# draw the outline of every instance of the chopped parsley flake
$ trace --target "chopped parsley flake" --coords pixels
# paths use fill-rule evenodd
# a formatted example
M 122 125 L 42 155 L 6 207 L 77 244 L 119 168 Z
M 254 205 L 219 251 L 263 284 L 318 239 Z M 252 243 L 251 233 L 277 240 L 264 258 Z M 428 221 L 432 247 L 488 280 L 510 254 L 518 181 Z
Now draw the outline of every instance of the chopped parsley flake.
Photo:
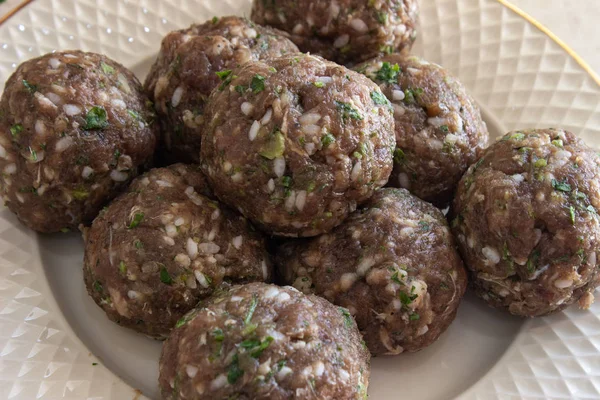
M 106 110 L 102 107 L 98 106 L 94 106 L 88 112 L 86 116 L 86 124 L 84 127 L 85 130 L 94 130 L 103 129 L 108 126 L 107 114 Z
M 261 75 L 257 74 L 252 79 L 250 86 L 254 94 L 257 94 L 265 90 L 265 77 Z
M 399 273 L 396 271 L 391 277 L 390 279 L 394 282 L 401 285 L 404 283 L 399 279 Z
M 37 90 L 37 85 L 32 84 L 30 83 L 26 80 L 22 80 L 22 82 L 25 88 L 32 94 L 36 92 Z
M 144 217 L 144 213 L 139 212 L 135 214 L 133 219 L 130 224 L 129 223 L 128 229 L 132 229 L 137 227 L 140 224 Z
M 14 124 L 10 129 L 11 135 L 12 133 L 13 138 L 16 138 L 23 130 L 23 126 L 20 124 Z
M 448 125 L 442 125 L 441 127 L 440 125 L 440 130 L 441 128 L 442 132 L 447 133 L 449 132 L 449 128 Z
M 411 304 L 418 296 L 414 294 L 409 295 L 401 291 L 399 295 L 401 303 L 405 306 L 407 306 Z M 411 292 L 414 291 L 414 286 L 412 286 L 411 291 Z
M 214 337 L 215 341 L 220 342 L 224 341 L 225 337 L 222 329 L 218 328 L 215 328 L 212 332 L 212 336 Z
M 323 88 L 325 85 L 325 83 L 320 81 L 316 81 L 318 82 L 314 82 L 313 85 L 318 88 Z
M 246 90 L 246 87 L 242 85 L 236 85 L 234 88 L 236 92 L 240 94 L 241 95 L 243 95 Z
M 243 376 L 244 372 L 244 370 L 240 368 L 239 364 L 238 355 L 236 354 L 233 358 L 232 363 L 230 364 L 228 373 L 227 377 L 228 383 L 233 385 L 237 382 L 239 378 Z
M 142 242 L 138 239 L 137 239 L 134 241 L 134 245 L 136 249 L 142 249 L 144 246 Z
M 557 147 L 562 148 L 564 147 L 564 143 L 563 143 L 562 139 L 556 139 L 551 141 L 552 144 Z
M 388 20 L 388 15 L 386 12 L 378 11 L 377 10 L 376 15 L 377 21 L 382 25 L 386 25 Z
M 371 93 L 371 97 L 373 101 L 376 105 L 388 105 L 389 103 L 388 99 L 379 91 L 374 91 L 372 92 Z
M 422 231 L 429 231 L 430 229 L 430 225 L 425 221 L 419 221 L 418 225 L 419 225 Z
M 326 147 L 333 143 L 336 139 L 335 138 L 331 133 L 327 133 L 321 138 L 321 142 L 324 148 L 325 147 Z
M 104 73 L 108 75 L 110 75 L 114 74 L 115 70 L 113 67 L 103 62 L 101 62 L 101 68 Z
M 232 80 L 236 78 L 236 76 L 232 75 L 232 71 L 230 70 L 224 70 L 222 71 L 216 72 L 216 75 L 221 79 L 222 83 L 219 87 L 219 90 L 222 91 L 230 84 Z
M 214 16 L 212 19 L 212 23 L 214 24 L 218 23 L 219 19 L 217 16 Z
M 409 320 L 411 321 L 415 321 L 420 319 L 420 315 L 416 313 L 413 313 L 409 315 Z
M 564 192 L 571 192 L 572 188 L 568 183 L 564 182 L 557 181 L 556 179 L 552 179 L 552 187 L 556 190 Z
M 92 285 L 95 292 L 102 293 L 103 291 L 103 287 L 101 283 L 99 281 L 95 280 Z
M 232 73 L 232 71 L 230 70 L 225 70 L 217 72 L 216 71 L 216 75 L 223 81 L 227 79 Z
M 89 197 L 89 192 L 83 188 L 79 188 L 77 189 L 72 191 L 72 196 L 77 200 L 84 200 Z
M 245 318 L 244 321 L 245 324 L 249 324 L 255 311 L 258 304 L 258 300 L 257 295 L 253 295 Z
M 281 178 L 282 184 L 283 186 L 287 188 L 291 187 L 292 185 L 293 180 L 292 179 L 290 176 L 284 176 Z
M 128 109 L 127 111 L 129 115 L 133 118 L 137 120 L 142 120 L 142 118 L 139 113 L 134 110 L 132 110 Z
M 349 118 L 362 121 L 364 119 L 362 115 L 360 115 L 359 111 L 350 104 L 345 102 L 335 101 L 336 106 L 342 113 L 342 117 L 344 121 Z
M 33 161 L 37 161 L 38 159 L 36 151 L 30 147 L 29 146 L 30 158 Z
M 396 148 L 394 152 L 394 162 L 397 164 L 402 164 L 405 160 L 405 154 L 401 148 Z
M 576 217 L 575 208 L 572 206 L 569 207 L 569 211 L 570 219 L 572 224 L 575 225 Z
M 400 68 L 398 64 L 394 64 L 393 66 L 388 62 L 384 62 L 381 69 L 377 72 L 376 77 L 377 80 L 385 82 L 391 84 L 397 83 L 398 77 L 400 73 Z
M 241 347 L 248 349 L 251 357 L 255 358 L 259 358 L 262 353 L 274 340 L 274 337 L 268 336 L 261 342 L 258 340 L 246 340 L 241 343 Z
M 543 167 L 547 166 L 547 160 L 545 159 L 541 158 L 537 160 L 536 160 L 534 164 L 535 168 L 543 168 Z
M 351 315 L 347 309 L 340 307 L 339 308 L 339 309 L 344 319 L 345 326 L 348 328 L 352 327 L 353 323 L 353 320 Z
M 160 270 L 160 278 L 161 282 L 168 285 L 172 284 L 173 281 L 168 271 L 164 265 L 163 265 Z
M 536 270 L 540 255 L 540 251 L 536 249 L 530 255 L 526 264 L 526 269 L 528 273 L 532 273 Z
M 127 272 L 127 268 L 125 263 L 124 261 L 120 261 L 119 267 L 119 271 L 124 274 Z

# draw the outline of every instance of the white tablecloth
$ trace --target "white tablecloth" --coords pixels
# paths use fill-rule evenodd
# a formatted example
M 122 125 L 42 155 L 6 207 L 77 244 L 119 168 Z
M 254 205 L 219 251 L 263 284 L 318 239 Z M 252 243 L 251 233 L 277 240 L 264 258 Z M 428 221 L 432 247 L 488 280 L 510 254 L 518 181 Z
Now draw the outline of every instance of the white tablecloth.
M 587 62 L 591 65 L 594 70 L 600 73 L 600 0 L 509 0 L 547 27 L 573 49 Z M 4 15 L 24 1 L 25 0 L 5 0 L 0 6 L 0 17 Z M 33 0 L 37 1 L 48 1 L 46 0 Z

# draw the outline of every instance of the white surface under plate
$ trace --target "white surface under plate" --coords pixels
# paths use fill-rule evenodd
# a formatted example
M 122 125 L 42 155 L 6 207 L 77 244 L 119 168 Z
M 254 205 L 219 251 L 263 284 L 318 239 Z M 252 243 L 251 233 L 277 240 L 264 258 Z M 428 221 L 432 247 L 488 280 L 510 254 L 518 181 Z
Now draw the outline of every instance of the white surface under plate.
M 157 397 L 157 366 L 160 344 L 112 324 L 87 296 L 82 280 L 82 243 L 77 234 L 44 236 L 26 230 L 7 210 L 0 211 L 0 399 L 64 399 L 125 400 Z M 409 399 L 600 399 L 600 303 L 587 312 L 572 308 L 551 317 L 529 320 L 516 319 L 488 308 L 477 299 L 467 296 L 452 327 L 438 342 L 420 353 L 373 360 L 370 399 L 377 400 L 404 398 Z M 600 87 L 568 53 L 539 30 L 496 0 L 422 0 L 422 32 L 415 52 L 448 68 L 463 81 L 482 107 L 493 135 L 515 128 L 562 126 L 583 136 L 587 142 L 600 148 Z M 165 33 L 217 15 L 248 14 L 251 0 L 35 0 L 0 27 L 0 82 L 4 82 L 20 62 L 53 50 L 78 48 L 104 53 L 131 68 L 143 79 Z

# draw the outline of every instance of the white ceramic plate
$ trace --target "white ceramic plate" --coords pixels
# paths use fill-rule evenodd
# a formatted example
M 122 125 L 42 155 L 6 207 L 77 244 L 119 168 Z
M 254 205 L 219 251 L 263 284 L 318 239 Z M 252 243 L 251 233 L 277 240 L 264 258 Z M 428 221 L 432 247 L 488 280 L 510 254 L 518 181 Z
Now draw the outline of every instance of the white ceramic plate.
M 76 234 L 40 236 L 22 227 L 6 209 L 0 212 L 0 399 L 72 399 L 109 400 L 158 398 L 157 379 L 160 344 L 112 324 L 87 296 L 82 280 L 82 241 Z M 374 400 L 395 399 L 518 399 L 600 399 L 600 303 L 587 312 L 572 308 L 551 317 L 524 321 L 490 309 L 471 296 L 467 296 L 453 325 L 438 342 L 420 353 L 373 360 L 370 398 Z M 562 47 L 521 16 L 507 8 L 504 0 L 422 0 L 422 32 L 415 52 L 448 68 L 464 82 L 481 106 L 492 133 L 496 135 L 512 129 L 531 127 L 564 127 L 578 133 L 594 146 L 600 145 L 600 85 Z M 78 48 L 104 53 L 133 69 L 143 79 L 165 33 L 222 14 L 248 15 L 251 0 L 35 0 L 0 27 L 0 82 L 4 82 L 20 62 L 53 50 Z

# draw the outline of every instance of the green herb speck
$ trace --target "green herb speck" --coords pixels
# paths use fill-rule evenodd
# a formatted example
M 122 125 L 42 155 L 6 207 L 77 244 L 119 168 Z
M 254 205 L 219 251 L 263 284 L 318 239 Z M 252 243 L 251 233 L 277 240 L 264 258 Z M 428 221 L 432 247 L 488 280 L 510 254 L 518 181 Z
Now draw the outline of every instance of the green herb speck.
M 244 370 L 240 368 L 239 364 L 238 355 L 236 354 L 233 358 L 232 363 L 230 364 L 228 373 L 227 377 L 228 383 L 233 385 L 237 382 L 239 378 L 243 376 L 244 372 Z
M 245 318 L 244 321 L 245 324 L 249 324 L 255 311 L 258 304 L 258 299 L 257 295 L 253 295 Z
M 114 74 L 115 70 L 113 67 L 103 62 L 101 62 L 101 68 L 104 73 L 108 75 L 110 75 Z
M 265 90 L 265 77 L 261 75 L 257 74 L 252 79 L 250 86 L 254 94 L 257 94 Z
M 20 124 L 14 124 L 10 129 L 11 134 L 15 139 L 23 130 L 23 126 Z
M 326 147 L 333 143 L 336 139 L 335 138 L 331 133 L 327 133 L 321 138 L 321 142 L 324 148 L 325 147 Z
M 352 327 L 353 323 L 353 319 L 351 315 L 347 309 L 340 307 L 339 306 L 339 311 L 340 311 L 344 319 L 345 326 L 348 328 Z
M 30 83 L 26 80 L 22 80 L 22 82 L 25 88 L 32 94 L 36 92 L 37 90 L 37 85 L 32 84 Z
M 365 118 L 361 115 L 360 115 L 359 111 L 350 104 L 345 102 L 335 101 L 336 106 L 342 113 L 342 117 L 344 121 L 349 118 L 356 120 L 361 120 L 361 121 Z
M 88 112 L 86 116 L 86 124 L 84 127 L 85 130 L 97 130 L 106 128 L 109 124 L 108 125 L 107 111 L 102 107 L 98 106 L 94 106 Z
M 400 73 L 400 68 L 398 64 L 394 64 L 393 66 L 388 62 L 384 62 L 381 69 L 377 73 L 375 78 L 380 81 L 387 82 L 385 83 L 393 84 L 397 83 L 398 77 Z
M 128 229 L 132 229 L 137 227 L 140 224 L 144 217 L 144 213 L 140 212 L 139 212 L 135 214 L 133 219 L 130 224 L 129 223 Z
M 370 95 L 373 101 L 376 105 L 389 105 L 389 102 L 385 95 L 384 95 L 379 91 L 372 91 Z
M 571 192 L 572 188 L 570 187 L 572 186 L 565 182 L 562 182 L 556 180 L 556 179 L 552 179 L 552 187 L 556 190 L 564 192 Z
M 572 224 L 575 225 L 576 219 L 576 217 L 575 208 L 572 206 L 569 207 L 569 211 L 570 219 Z
M 160 278 L 161 282 L 168 285 L 172 284 L 173 280 L 165 266 L 163 265 L 160 270 Z

